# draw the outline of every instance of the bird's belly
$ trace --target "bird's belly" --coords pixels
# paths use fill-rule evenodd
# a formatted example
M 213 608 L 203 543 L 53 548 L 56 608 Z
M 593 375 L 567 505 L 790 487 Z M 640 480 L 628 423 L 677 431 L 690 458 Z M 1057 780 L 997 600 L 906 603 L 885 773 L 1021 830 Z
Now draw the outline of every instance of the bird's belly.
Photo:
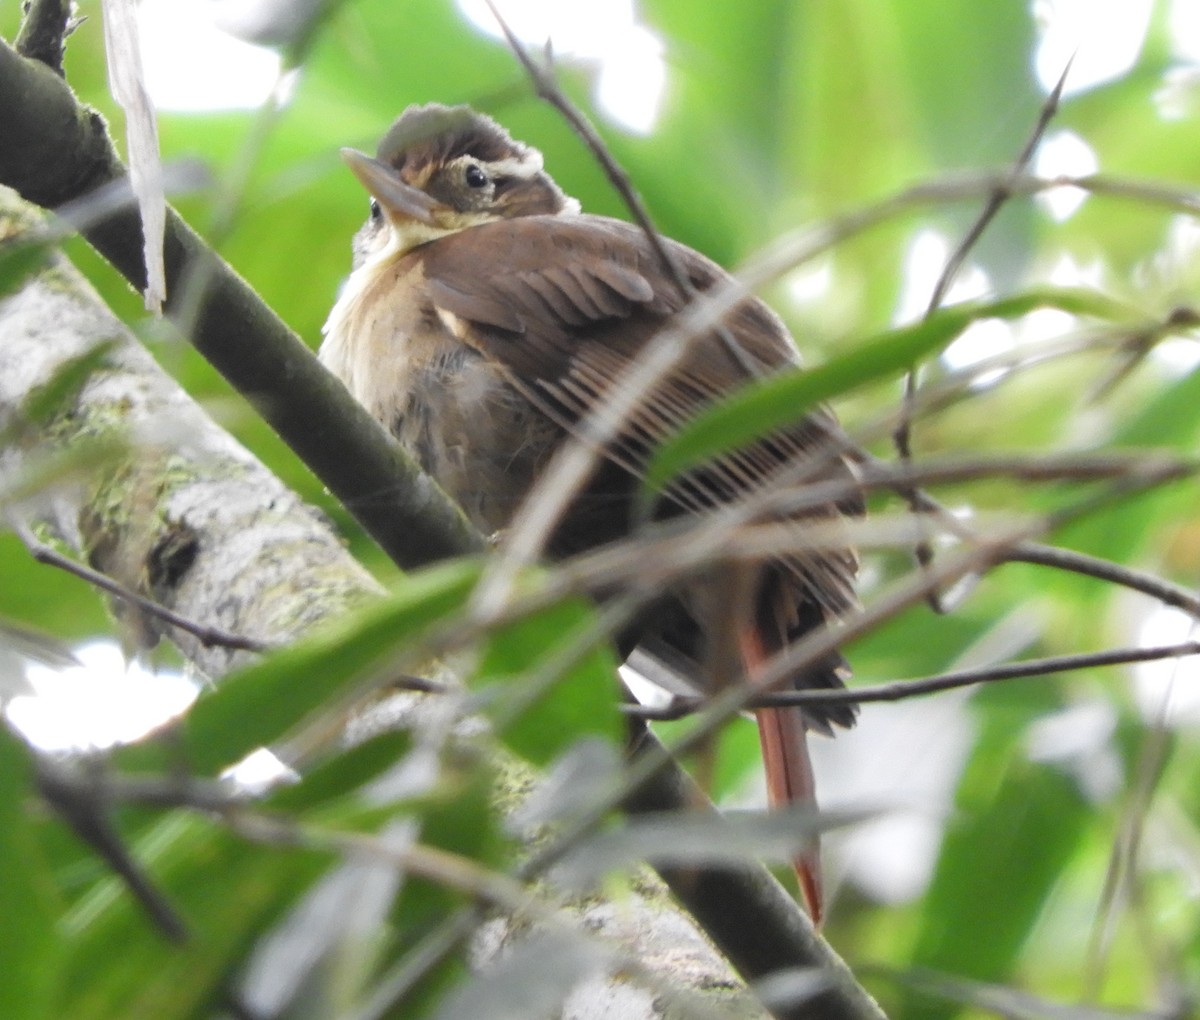
M 494 365 L 466 346 L 456 345 L 412 374 L 407 402 L 395 420 L 385 423 L 425 470 L 459 503 L 474 525 L 487 535 L 506 528 L 562 433 L 499 375 Z

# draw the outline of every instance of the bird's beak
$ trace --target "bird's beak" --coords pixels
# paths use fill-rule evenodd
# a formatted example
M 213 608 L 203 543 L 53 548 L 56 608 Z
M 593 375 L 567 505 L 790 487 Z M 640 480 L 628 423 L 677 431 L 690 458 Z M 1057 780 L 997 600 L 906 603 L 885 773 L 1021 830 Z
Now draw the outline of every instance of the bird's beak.
M 422 191 L 404 182 L 392 167 L 381 161 L 353 148 L 341 148 L 341 156 L 351 171 L 378 202 L 391 222 L 413 220 L 431 226 L 436 226 L 435 211 L 441 204 Z

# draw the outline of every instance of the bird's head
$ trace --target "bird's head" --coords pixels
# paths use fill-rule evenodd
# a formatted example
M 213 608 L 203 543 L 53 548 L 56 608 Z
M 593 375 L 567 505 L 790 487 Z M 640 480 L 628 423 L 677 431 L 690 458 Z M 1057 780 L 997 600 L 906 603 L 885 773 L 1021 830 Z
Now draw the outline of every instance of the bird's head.
M 371 196 L 370 217 L 355 239 L 355 265 L 377 257 L 401 255 L 418 245 L 467 228 L 506 218 L 579 212 L 578 202 L 566 196 L 544 170 L 541 152 L 514 139 L 492 119 L 465 106 L 427 105 L 406 108 L 381 141 L 375 158 L 351 148 L 341 149 L 343 159 Z

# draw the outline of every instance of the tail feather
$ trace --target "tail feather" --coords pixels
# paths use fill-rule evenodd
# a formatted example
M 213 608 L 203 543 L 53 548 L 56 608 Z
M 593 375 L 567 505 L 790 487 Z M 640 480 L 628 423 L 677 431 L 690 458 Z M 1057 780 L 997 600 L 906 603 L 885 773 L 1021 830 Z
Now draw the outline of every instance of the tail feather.
M 761 709 L 756 713 L 767 783 L 769 803 L 774 807 L 796 804 L 816 805 L 814 776 L 807 748 L 806 727 L 800 711 L 790 709 Z M 815 924 L 821 924 L 824 910 L 819 838 L 813 835 L 806 839 L 793 863 L 808 910 Z
M 799 708 L 760 709 L 756 713 L 770 805 L 775 807 L 793 804 L 816 806 L 815 779 L 807 747 L 807 725 Z M 814 834 L 806 838 L 793 862 L 801 890 L 814 924 L 820 925 L 824 912 L 819 837 Z M 768 657 L 761 628 L 752 626 L 739 635 L 739 649 L 747 678 L 751 684 Z

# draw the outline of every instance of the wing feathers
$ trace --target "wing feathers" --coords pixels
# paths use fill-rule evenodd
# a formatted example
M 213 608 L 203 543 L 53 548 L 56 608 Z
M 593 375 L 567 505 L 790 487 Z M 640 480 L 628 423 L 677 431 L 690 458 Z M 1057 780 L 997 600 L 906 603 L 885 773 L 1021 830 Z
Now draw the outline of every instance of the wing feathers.
M 436 307 L 443 309 L 460 318 L 477 324 L 519 334 L 525 332 L 524 322 L 514 309 L 507 305 L 500 299 L 489 296 L 485 293 L 459 286 L 445 278 L 430 278 L 428 282 L 428 294 Z
M 465 230 L 412 252 L 422 259 L 432 303 L 466 322 L 464 341 L 504 366 L 514 386 L 567 431 L 598 401 L 604 400 L 626 367 L 683 304 L 676 289 L 663 272 L 641 231 L 627 224 L 592 216 L 515 218 Z M 801 468 L 803 481 L 853 480 L 853 471 L 838 453 L 836 421 L 820 409 L 796 425 L 727 454 L 675 483 L 667 497 L 683 510 L 701 511 L 732 501 Z M 608 457 L 633 475 L 641 473 L 653 448 L 711 403 L 751 381 L 745 369 L 731 358 L 715 332 L 698 338 L 686 362 L 637 409 Z M 825 613 L 836 615 L 853 604 L 852 580 L 858 564 L 851 553 L 826 550 L 792 553 L 779 561 L 796 590 Z M 725 320 L 734 337 L 745 331 L 756 336 L 756 355 L 768 371 L 788 370 L 798 363 L 786 329 L 767 308 L 751 298 Z M 728 278 L 720 268 L 684 246 L 671 246 L 687 274 L 701 289 Z M 839 512 L 859 513 L 858 497 L 850 493 L 837 510 L 828 507 L 798 516 L 797 528 L 814 519 L 836 521 Z

